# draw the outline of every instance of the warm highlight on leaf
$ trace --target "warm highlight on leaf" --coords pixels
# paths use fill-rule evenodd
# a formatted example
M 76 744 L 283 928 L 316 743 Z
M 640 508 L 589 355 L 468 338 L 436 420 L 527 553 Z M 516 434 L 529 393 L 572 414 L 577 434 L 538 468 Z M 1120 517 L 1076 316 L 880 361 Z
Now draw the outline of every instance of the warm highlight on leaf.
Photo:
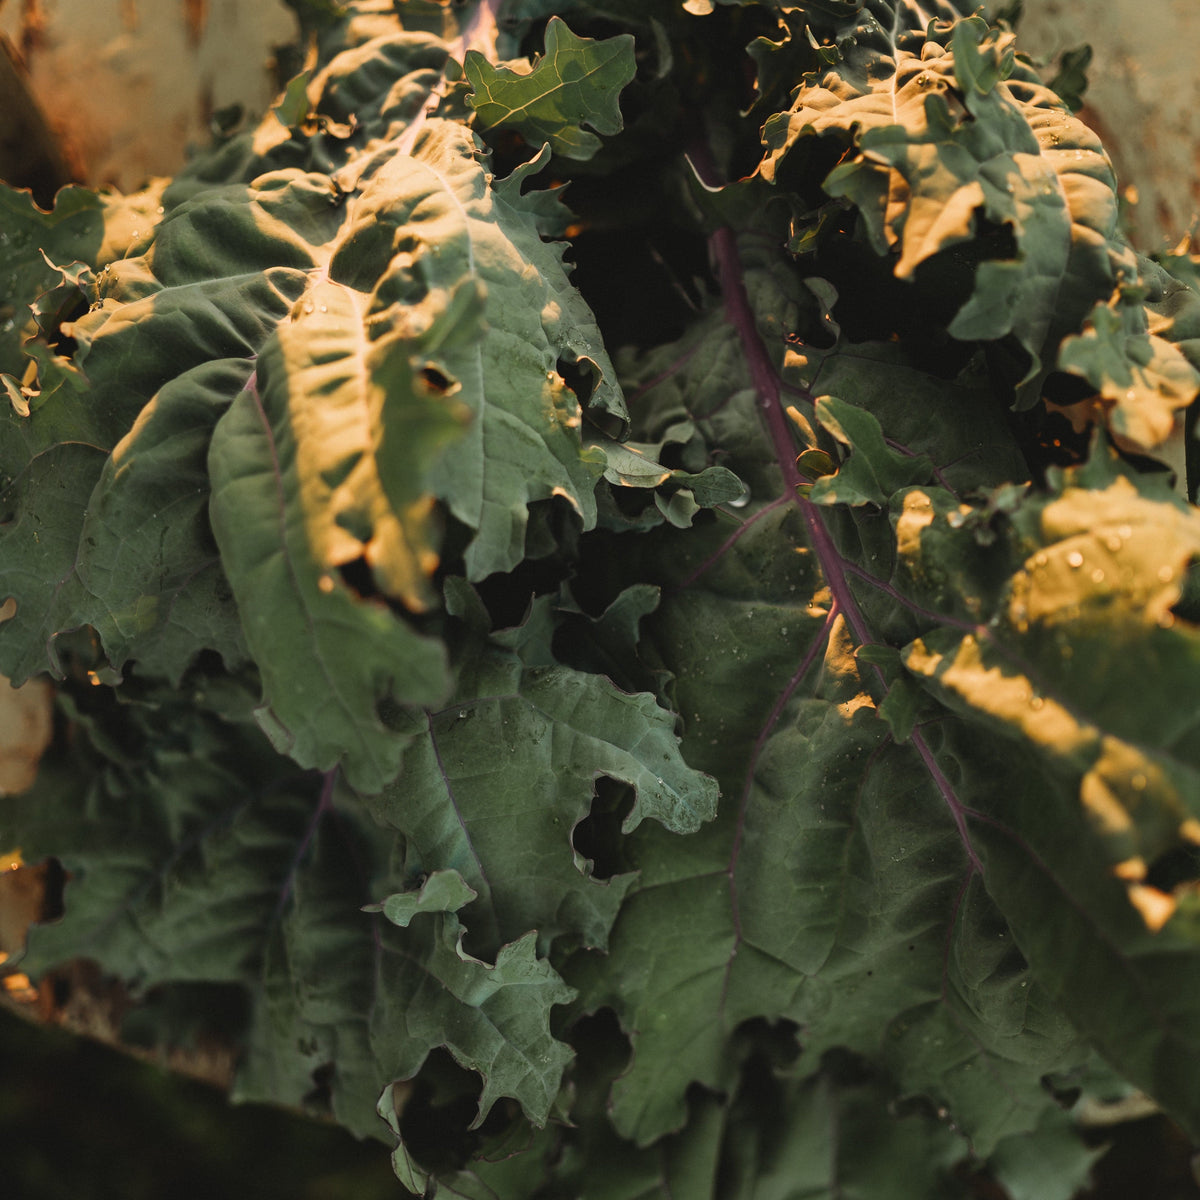
M 0 841 L 43 872 L 36 913 L 22 908 L 6 963 L 54 998 L 51 971 L 83 955 L 109 980 L 143 1046 L 218 1032 L 236 1071 L 232 1097 L 308 1111 L 389 1146 L 398 1182 L 412 1194 L 497 1200 L 1072 1199 L 1108 1161 L 1084 1123 L 1143 1092 L 1177 1140 L 1200 1136 L 1200 536 L 1192 409 L 1200 382 L 1200 271 L 1182 247 L 1152 263 L 1127 244 L 1105 148 L 1043 80 L 1004 12 L 991 21 L 960 0 L 355 2 L 306 11 L 306 65 L 262 120 L 222 134 L 175 179 L 124 199 L 71 188 L 45 213 L 19 192 L 0 193 L 0 379 L 0 670 L 15 679 L 53 672 L 57 709 L 35 783 L 0 803 Z
M 624 35 L 599 42 L 574 35 L 561 18 L 554 16 L 545 28 L 545 54 L 531 67 L 520 71 L 492 64 L 478 51 L 468 51 L 463 68 L 474 90 L 469 102 L 485 127 L 510 126 L 534 146 L 546 141 L 555 152 L 576 160 L 590 160 L 602 144 L 597 134 L 614 135 L 624 127 L 619 105 L 620 92 L 634 77 L 633 37 Z M 597 132 L 593 133 L 583 128 L 584 123 Z

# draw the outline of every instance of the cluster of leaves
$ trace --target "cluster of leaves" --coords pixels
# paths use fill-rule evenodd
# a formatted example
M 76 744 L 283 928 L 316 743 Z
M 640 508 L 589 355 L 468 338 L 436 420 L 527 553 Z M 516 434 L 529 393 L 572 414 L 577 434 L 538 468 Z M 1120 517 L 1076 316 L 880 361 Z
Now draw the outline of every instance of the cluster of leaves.
M 0 368 L 8 402 L 0 438 L 0 672 L 59 677 L 68 733 L 30 793 L 5 802 L 0 840 L 67 869 L 63 918 L 33 928 L 21 969 L 34 975 L 84 953 L 162 1012 L 221 1013 L 242 1054 L 234 1096 L 306 1108 L 393 1144 L 396 1174 L 416 1194 L 508 1199 L 964 1195 L 984 1176 L 1015 1199 L 1068 1200 L 1095 1157 L 1078 1137 L 1077 1113 L 1139 1087 L 1200 1136 L 1200 516 L 1186 494 L 1186 412 L 1200 385 L 1200 297 L 1190 260 L 1141 259 L 1121 236 L 1112 166 L 1097 140 L 1016 49 L 1012 30 L 957 3 L 904 0 L 363 0 L 317 16 L 313 59 L 260 124 L 224 132 L 175 179 L 128 197 L 65 189 L 47 214 L 20 191 L 0 190 Z

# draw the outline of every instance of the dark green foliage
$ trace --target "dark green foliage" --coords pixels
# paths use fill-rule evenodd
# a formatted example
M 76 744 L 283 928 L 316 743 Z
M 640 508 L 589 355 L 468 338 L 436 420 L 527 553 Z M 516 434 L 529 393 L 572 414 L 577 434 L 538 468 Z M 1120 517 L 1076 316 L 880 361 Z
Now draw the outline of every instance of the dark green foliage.
M 7 804 L 0 841 L 68 869 L 62 920 L 33 928 L 22 969 L 35 973 L 85 953 L 131 989 L 221 983 L 245 998 L 236 1097 L 317 1110 L 392 1145 L 399 1180 L 424 1195 L 556 1200 L 968 1197 L 982 1181 L 1016 1199 L 1070 1200 L 1096 1158 L 1076 1127 L 1080 1110 L 1139 1088 L 1200 1136 L 1200 919 L 1195 848 L 1200 844 L 1200 521 L 1181 463 L 1184 414 L 1200 386 L 1196 271 L 1141 260 L 1123 239 L 1110 160 L 1012 40 L 964 3 L 410 3 L 322 12 L 320 58 L 261 123 L 202 154 L 167 189 L 119 200 L 66 191 L 49 215 L 15 191 L 0 197 L 15 236 L 0 249 L 15 325 L 0 343 L 9 410 L 0 427 L 0 598 L 16 605 L 0 629 L 0 670 L 58 675 L 71 729 L 31 793 Z

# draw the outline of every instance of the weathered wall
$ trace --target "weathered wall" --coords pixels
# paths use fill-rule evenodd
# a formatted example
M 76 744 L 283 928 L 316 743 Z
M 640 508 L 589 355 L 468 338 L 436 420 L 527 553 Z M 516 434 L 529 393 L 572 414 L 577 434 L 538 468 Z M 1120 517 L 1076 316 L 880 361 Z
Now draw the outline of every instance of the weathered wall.
M 1100 134 L 1112 156 L 1122 188 L 1138 199 L 1131 212 L 1131 231 L 1140 250 L 1157 250 L 1164 241 L 1175 244 L 1191 227 L 1200 209 L 1200 5 L 1193 0 L 1025 0 L 1025 13 L 1018 26 L 1018 45 L 1044 58 L 1089 42 L 1094 50 L 1083 117 Z
M 0 0 L 0 30 L 16 45 L 31 75 L 31 88 L 80 173 L 93 185 L 113 185 L 131 191 L 151 176 L 175 174 L 188 146 L 206 140 L 212 111 L 237 102 L 259 114 L 268 106 L 276 90 L 272 66 L 275 47 L 295 40 L 296 24 L 292 11 L 279 0 Z

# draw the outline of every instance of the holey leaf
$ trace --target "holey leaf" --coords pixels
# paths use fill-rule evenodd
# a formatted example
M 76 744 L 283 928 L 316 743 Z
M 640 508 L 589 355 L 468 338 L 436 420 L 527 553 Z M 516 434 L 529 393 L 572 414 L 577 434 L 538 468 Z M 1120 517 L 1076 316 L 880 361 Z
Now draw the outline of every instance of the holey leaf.
M 692 833 L 716 813 L 716 781 L 690 767 L 681 756 L 672 718 L 650 695 L 623 693 L 604 678 L 559 665 L 525 665 L 518 652 L 494 644 L 474 651 L 459 678 L 456 694 L 445 707 L 413 717 L 403 730 L 410 740 L 397 781 L 367 803 L 380 822 L 403 836 L 406 874 L 414 878 L 439 870 L 454 870 L 476 895 L 460 912 L 471 946 L 490 951 L 530 929 L 537 929 L 542 950 L 564 935 L 573 943 L 601 949 L 634 876 L 627 873 L 599 881 L 571 841 L 577 826 L 589 815 L 599 776 L 627 784 L 634 800 L 621 828 L 627 834 L 648 817 L 676 833 Z
M 594 484 L 603 464 L 581 444 L 581 404 L 557 369 L 570 362 L 590 377 L 591 401 L 622 419 L 623 402 L 591 313 L 568 279 L 560 246 L 541 241 L 547 206 L 520 191 L 535 162 L 494 187 L 470 132 L 452 121 L 428 121 L 408 155 L 395 143 L 376 149 L 338 191 L 330 177 L 289 168 L 266 171 L 251 183 L 185 187 L 142 248 L 146 251 L 85 280 L 92 308 L 71 324 L 73 360 L 39 349 L 44 385 L 27 418 L 10 411 L 0 462 L 5 511 L 0 585 L 18 606 L 0 641 L 4 670 L 16 680 L 56 663 L 54 635 L 87 623 L 97 630 L 113 667 L 131 660 L 178 678 L 202 648 L 216 649 L 232 666 L 249 650 L 263 671 L 265 719 L 281 746 L 307 765 L 330 766 L 345 754 L 363 760 L 351 770 L 362 787 L 380 787 L 398 764 L 399 744 L 375 715 L 378 702 L 416 703 L 444 698 L 449 685 L 442 652 L 376 602 L 362 603 L 359 584 L 376 590 L 408 614 L 428 610 L 440 541 L 439 500 L 473 534 L 463 552 L 472 579 L 511 569 L 522 559 L 529 503 L 561 496 L 587 527 L 595 522 Z M 325 654 L 317 644 L 346 627 L 384 653 L 376 660 Z M 210 511 L 206 458 L 217 487 Z M 316 684 L 328 670 L 342 682 Z
M 793 1022 L 802 1029 L 799 1074 L 817 1071 L 823 1052 L 841 1046 L 886 1070 L 894 1096 L 919 1093 L 948 1108 L 959 1128 L 984 1155 L 1003 1136 L 1032 1127 L 1048 1104 L 1040 1076 L 1083 1053 L 1071 1028 L 1021 961 L 1002 917 L 973 873 L 952 814 L 915 746 L 896 744 L 879 718 L 844 624 L 830 620 L 810 556 L 796 554 L 797 515 L 777 507 L 763 508 L 740 538 L 714 559 L 723 531 L 694 536 L 684 554 L 663 553 L 666 589 L 661 610 L 648 619 L 655 648 L 668 666 L 692 665 L 674 685 L 685 724 L 684 754 L 720 780 L 726 800 L 713 823 L 681 843 L 648 824 L 631 836 L 631 852 L 640 876 L 613 929 L 607 957 L 579 955 L 565 974 L 568 982 L 615 1010 L 632 1043 L 632 1058 L 612 1087 L 612 1117 L 620 1134 L 644 1145 L 684 1125 L 690 1084 L 725 1091 L 737 1080 L 736 1034 L 748 1021 Z M 942 762 L 957 754 L 953 775 L 964 790 L 978 783 L 961 743 L 939 737 L 931 747 Z M 683 582 L 706 561 L 712 564 L 692 583 Z
M 430 505 L 420 486 L 430 458 L 462 429 L 455 411 L 422 387 L 409 362 L 410 347 L 394 333 L 372 344 L 364 335 L 365 298 L 333 282 L 315 288 L 259 355 L 255 377 L 218 424 L 210 446 L 211 518 L 251 651 L 260 666 L 265 703 L 258 716 L 278 748 L 306 766 L 327 769 L 345 758 L 348 778 L 364 790 L 377 790 L 397 771 L 402 742 L 376 712 L 381 699 L 411 705 L 435 702 L 445 695 L 449 682 L 444 650 L 381 605 L 364 604 L 337 571 L 362 557 L 387 591 L 413 610 L 428 604 L 426 580 L 438 558 L 429 540 Z
M 125 199 L 65 191 L 51 214 L 0 190 L 0 673 L 56 671 L 61 720 L 31 790 L 0 805 L 0 846 L 62 866 L 61 911 L 31 928 L 19 963 L 50 997 L 51 969 L 84 955 L 122 992 L 123 1035 L 157 1047 L 217 1035 L 236 1063 L 233 1097 L 313 1111 L 391 1149 L 400 1184 L 425 1197 L 738 1200 L 951 1200 L 992 1185 L 1029 1200 L 1067 1200 L 1093 1159 L 1068 1100 L 1142 1091 L 1195 1137 L 1200 1120 L 1200 514 L 1138 452 L 1191 426 L 1200 357 L 1200 298 L 1185 254 L 1139 260 L 1121 239 L 1110 159 L 1036 76 L 1003 22 L 989 29 L 968 0 L 346 2 L 322 17 L 304 77 L 263 122 L 199 152 L 175 181 Z M 547 53 L 525 66 L 513 57 L 544 29 Z M 1061 417 L 1095 427 L 1088 455 Z
M 545 1124 L 558 1092 L 564 1067 L 573 1055 L 569 1047 L 550 1034 L 550 1008 L 572 1001 L 575 994 L 544 959 L 536 957 L 534 932 L 500 949 L 493 966 L 463 951 L 461 927 L 455 914 L 420 914 L 412 919 L 410 933 L 394 949 L 385 943 L 382 1002 L 372 1018 L 381 1051 L 395 1066 L 398 1079 L 415 1076 L 430 1049 L 443 1044 L 461 1065 L 477 1071 L 484 1078 L 476 1125 L 481 1123 L 499 1097 L 516 1098 L 534 1124 Z M 435 996 L 435 1022 L 420 1021 L 420 1010 Z M 412 959 L 422 962 L 420 970 L 412 970 Z
M 428 488 L 476 535 L 464 552 L 468 577 L 475 580 L 513 568 L 524 556 L 528 504 L 557 496 L 577 511 L 585 529 L 595 524 L 594 485 L 603 465 L 583 450 L 581 403 L 557 370 L 559 359 L 578 364 L 594 385 L 590 403 L 621 417 L 625 407 L 593 316 L 568 280 L 561 246 L 541 240 L 539 206 L 519 193 L 525 170 L 493 187 L 470 132 L 453 121 L 429 121 L 417 139 L 411 158 L 390 158 L 362 187 L 362 214 L 354 219 L 330 266 L 331 276 L 355 285 L 365 275 L 374 289 L 373 312 L 395 303 L 401 328 L 408 326 L 407 307 L 426 294 L 434 306 L 466 279 L 476 281 L 484 300 L 482 336 L 456 338 L 436 347 L 436 363 L 457 385 L 454 396 L 471 414 L 464 439 L 432 468 Z M 382 229 L 399 245 L 413 244 L 396 254 L 376 283 Z
M 555 153 L 579 160 L 591 159 L 602 143 L 596 135 L 583 128 L 585 124 L 601 134 L 610 135 L 620 132 L 624 125 L 619 106 L 619 93 L 635 77 L 634 38 L 628 34 L 599 41 L 575 36 L 561 18 L 553 15 L 545 30 L 545 54 L 531 66 L 492 65 L 480 51 L 469 50 L 464 61 L 465 73 L 475 91 L 469 101 L 485 127 L 507 126 L 515 129 L 533 146 L 547 141 Z
M 535 209 L 526 207 L 516 187 L 493 192 L 468 132 L 450 122 L 430 121 L 418 136 L 412 156 L 395 155 L 361 176 L 340 234 L 328 247 L 327 279 L 319 274 L 259 357 L 255 386 L 241 396 L 215 433 L 209 462 L 214 482 L 213 525 L 252 651 L 264 674 L 264 720 L 280 747 L 303 764 L 326 768 L 346 754 L 348 775 L 363 790 L 377 790 L 397 771 L 403 740 L 381 723 L 374 708 L 385 697 L 399 704 L 437 703 L 448 690 L 442 651 L 382 608 L 360 604 L 335 573 L 361 557 L 381 591 L 415 613 L 429 606 L 428 580 L 439 563 L 430 507 L 437 497 L 476 534 L 464 555 L 472 579 L 513 567 L 523 556 L 528 503 L 555 495 L 570 501 L 587 527 L 595 522 L 594 480 L 599 470 L 582 451 L 579 402 L 554 369 L 559 357 L 581 358 L 581 347 L 599 345 L 586 328 L 589 316 L 567 284 L 559 251 L 540 241 Z M 596 364 L 597 389 L 608 407 L 620 406 L 619 395 Z M 357 638 L 358 650 L 347 654 L 347 638 Z
M 448 871 L 433 877 L 400 925 L 364 909 L 405 887 L 388 867 L 389 846 L 346 789 L 337 797 L 332 776 L 277 772 L 278 760 L 254 725 L 232 726 L 201 712 L 166 688 L 154 705 L 118 705 L 108 699 L 82 725 L 96 735 L 121 711 L 124 739 L 140 753 L 126 762 L 105 761 L 79 732 L 77 770 L 10 804 L 5 831 L 17 830 L 31 855 L 55 852 L 70 873 L 63 919 L 33 929 L 24 966 L 35 974 L 78 953 L 81 945 L 134 991 L 204 985 L 212 997 L 240 989 L 247 1027 L 233 1090 L 234 1098 L 322 1110 L 363 1138 L 388 1136 L 375 1111 L 379 1095 L 390 1083 L 416 1075 L 432 1048 L 445 1047 L 480 1076 L 480 1118 L 500 1096 L 514 1097 L 533 1122 L 544 1122 L 571 1049 L 550 1034 L 549 1011 L 573 996 L 554 970 L 535 954 L 533 933 L 504 946 L 487 962 L 466 953 L 454 911 L 471 892 Z M 327 1105 L 313 1100 L 324 1089 Z

